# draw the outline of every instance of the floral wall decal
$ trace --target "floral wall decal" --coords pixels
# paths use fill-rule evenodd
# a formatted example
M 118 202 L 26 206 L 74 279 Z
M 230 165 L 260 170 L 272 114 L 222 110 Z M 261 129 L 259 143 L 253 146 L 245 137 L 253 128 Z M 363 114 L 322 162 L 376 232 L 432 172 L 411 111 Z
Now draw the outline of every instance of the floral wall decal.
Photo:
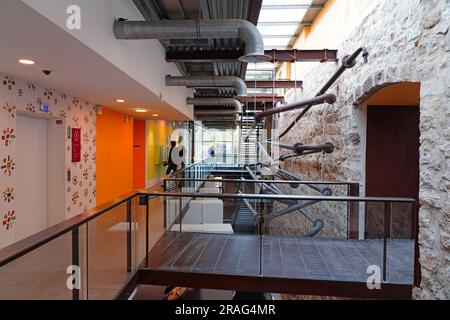
M 9 89 L 7 90 L 12 90 L 12 89 L 15 85 L 16 84 L 15 80 L 10 77 L 6 76 L 3 81 L 3 86 L 7 87 Z
M 7 156 L 7 158 L 4 158 L 1 167 L 0 167 L 1 169 L 5 175 L 11 176 L 15 168 L 15 163 L 11 157 L 12 156 Z
M 11 146 L 13 143 L 16 137 L 14 131 L 14 129 L 10 128 L 5 128 L 2 133 L 1 140 L 4 141 L 4 145 L 7 146 Z
M 52 111 L 44 113 L 47 116 L 54 115 L 63 120 L 61 125 L 65 127 L 79 127 L 84 134 L 82 138 L 82 154 L 87 154 L 80 164 L 71 162 L 71 139 L 65 136 L 65 172 L 71 171 L 71 178 L 75 177 L 75 184 L 72 178 L 69 182 L 66 175 L 64 189 L 65 197 L 66 219 L 82 212 L 84 208 L 92 208 L 96 203 L 96 183 L 95 179 L 96 163 L 94 156 L 96 149 L 95 135 L 96 131 L 96 104 L 90 103 L 75 97 L 58 92 L 50 88 L 43 88 L 36 84 L 22 81 L 0 73 L 0 210 L 1 214 L 0 229 L 0 248 L 15 241 L 15 227 L 14 221 L 20 221 L 22 214 L 16 208 L 17 201 L 21 201 L 21 196 L 16 184 L 17 177 L 16 172 L 21 169 L 16 165 L 16 136 L 21 134 L 17 132 L 17 112 L 25 112 L 32 116 L 44 114 L 40 107 L 45 104 Z M 5 220 L 4 213 L 9 216 Z M 8 232 L 5 231 L 8 225 Z M 2 225 L 3 220 L 6 224 Z
M 7 111 L 12 118 L 15 118 L 16 116 L 16 106 L 13 104 L 6 102 L 4 106 L 3 105 L 3 109 Z
M 12 187 L 7 187 L 3 192 L 3 198 L 4 202 L 6 202 L 10 203 L 15 199 L 14 192 L 14 188 Z
M 7 214 L 4 215 L 2 225 L 7 229 L 5 230 L 10 230 L 12 227 L 16 219 L 15 213 L 14 209 L 13 211 L 8 211 Z

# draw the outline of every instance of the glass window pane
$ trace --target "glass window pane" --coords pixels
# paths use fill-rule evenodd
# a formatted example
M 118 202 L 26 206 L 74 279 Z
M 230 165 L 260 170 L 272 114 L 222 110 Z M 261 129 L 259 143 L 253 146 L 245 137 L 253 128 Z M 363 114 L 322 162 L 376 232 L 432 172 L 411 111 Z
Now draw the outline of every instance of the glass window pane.
M 286 25 L 280 25 L 274 24 L 272 25 L 268 25 L 258 26 L 259 31 L 260 31 L 263 36 L 272 35 L 294 35 L 298 27 L 298 24 Z
M 260 15 L 258 22 L 267 22 L 288 21 L 296 21 L 301 22 L 307 10 L 305 9 L 262 9 Z
M 280 47 L 287 46 L 291 40 L 292 38 L 290 37 L 288 38 L 264 38 L 264 45 L 266 48 L 269 47 Z
M 263 6 L 268 5 L 304 5 L 302 4 L 310 5 L 312 2 L 312 0 L 264 0 L 263 2 Z

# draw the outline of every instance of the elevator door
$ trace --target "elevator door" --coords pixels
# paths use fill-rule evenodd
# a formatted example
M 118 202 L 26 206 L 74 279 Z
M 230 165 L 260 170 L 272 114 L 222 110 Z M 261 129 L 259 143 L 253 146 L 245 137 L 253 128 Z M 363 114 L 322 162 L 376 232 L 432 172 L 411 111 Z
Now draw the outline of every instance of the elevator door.
M 47 139 L 47 120 L 18 115 L 17 120 L 16 154 L 17 176 L 16 204 L 17 212 L 16 241 L 24 238 L 42 230 L 47 227 Z

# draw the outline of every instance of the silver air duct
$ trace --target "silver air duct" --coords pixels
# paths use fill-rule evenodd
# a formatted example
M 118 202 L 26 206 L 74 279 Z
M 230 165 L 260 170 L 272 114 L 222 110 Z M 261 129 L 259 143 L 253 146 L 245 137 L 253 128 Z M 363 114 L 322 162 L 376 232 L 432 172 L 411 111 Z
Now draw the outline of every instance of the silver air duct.
M 166 75 L 166 86 L 184 86 L 197 88 L 216 87 L 234 87 L 238 96 L 241 97 L 247 96 L 247 87 L 245 83 L 241 78 L 234 76 L 194 76 L 190 77 L 178 76 L 174 76 Z
M 211 39 L 216 38 L 220 39 L 225 38 L 240 38 L 245 42 L 246 46 L 245 55 L 239 58 L 240 61 L 250 63 L 270 61 L 270 57 L 264 54 L 264 44 L 262 36 L 256 27 L 251 23 L 245 20 L 236 19 L 218 20 L 171 20 L 149 21 L 128 21 L 119 19 L 114 22 L 113 31 L 116 39 Z
M 243 111 L 241 102 L 236 99 L 232 98 L 187 98 L 186 102 L 188 105 L 205 106 L 234 106 L 235 110 L 233 111 L 229 110 L 229 114 L 241 114 Z M 225 111 L 223 110 L 217 110 L 220 111 Z

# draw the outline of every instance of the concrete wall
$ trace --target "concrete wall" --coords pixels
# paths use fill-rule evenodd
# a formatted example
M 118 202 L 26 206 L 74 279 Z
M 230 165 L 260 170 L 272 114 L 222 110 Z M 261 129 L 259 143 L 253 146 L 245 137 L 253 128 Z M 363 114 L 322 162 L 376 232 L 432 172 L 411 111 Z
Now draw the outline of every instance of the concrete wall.
M 338 99 L 334 105 L 316 106 L 281 142 L 288 143 L 313 143 L 332 142 L 337 148 L 332 155 L 317 155 L 289 161 L 285 165 L 288 170 L 301 173 L 310 179 L 343 180 L 362 183 L 361 193 L 364 194 L 364 136 L 366 115 L 364 105 L 367 99 L 386 86 L 403 82 L 420 83 L 420 200 L 421 206 L 419 215 L 420 231 L 419 239 L 422 280 L 420 288 L 415 291 L 416 298 L 433 299 L 450 299 L 450 202 L 448 196 L 450 185 L 449 163 L 450 153 L 450 35 L 449 31 L 450 7 L 447 0 L 410 0 L 394 1 L 380 0 L 373 3 L 359 19 L 359 24 L 352 29 L 338 46 L 339 58 L 352 52 L 360 46 L 366 46 L 370 52 L 369 63 L 365 64 L 360 61 L 356 67 L 346 73 L 329 91 L 337 95 Z M 315 95 L 321 85 L 325 83 L 338 67 L 338 64 L 317 64 L 305 77 L 304 88 L 296 93 L 298 99 Z M 293 120 L 297 113 L 293 112 L 281 116 L 280 128 L 284 128 Z M 288 101 L 292 101 L 296 95 L 291 91 L 287 96 Z

